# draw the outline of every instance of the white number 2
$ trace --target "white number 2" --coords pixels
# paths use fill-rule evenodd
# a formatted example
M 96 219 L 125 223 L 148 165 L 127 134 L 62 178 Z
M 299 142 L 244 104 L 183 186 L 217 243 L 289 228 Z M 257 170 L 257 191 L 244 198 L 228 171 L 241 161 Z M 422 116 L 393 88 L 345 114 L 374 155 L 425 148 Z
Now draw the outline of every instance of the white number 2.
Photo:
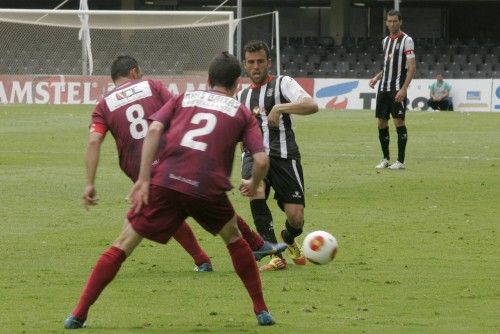
M 145 137 L 148 129 L 148 122 L 144 118 L 144 111 L 143 107 L 139 104 L 134 104 L 127 108 L 125 113 L 128 121 L 131 123 L 129 128 L 131 136 L 135 139 L 141 139 Z
M 210 134 L 216 126 L 217 120 L 216 116 L 210 113 L 196 113 L 191 120 L 191 124 L 200 124 L 201 121 L 205 120 L 206 124 L 202 127 L 188 131 L 183 137 L 180 144 L 183 146 L 202 151 L 205 151 L 207 147 L 207 144 L 203 142 L 194 140 L 194 138 L 205 135 Z

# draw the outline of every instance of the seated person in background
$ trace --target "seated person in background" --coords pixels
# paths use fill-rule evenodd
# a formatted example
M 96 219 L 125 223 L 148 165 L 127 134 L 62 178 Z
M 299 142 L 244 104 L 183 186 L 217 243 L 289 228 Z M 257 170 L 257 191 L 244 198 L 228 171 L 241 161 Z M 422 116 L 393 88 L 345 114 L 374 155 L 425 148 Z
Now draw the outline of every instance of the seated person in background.
M 435 82 L 429 86 L 430 92 L 430 98 L 428 101 L 428 105 L 434 110 L 453 110 L 452 106 L 452 102 L 449 94 L 451 89 L 451 85 L 444 81 L 442 73 L 438 73 L 436 78 L 436 82 Z

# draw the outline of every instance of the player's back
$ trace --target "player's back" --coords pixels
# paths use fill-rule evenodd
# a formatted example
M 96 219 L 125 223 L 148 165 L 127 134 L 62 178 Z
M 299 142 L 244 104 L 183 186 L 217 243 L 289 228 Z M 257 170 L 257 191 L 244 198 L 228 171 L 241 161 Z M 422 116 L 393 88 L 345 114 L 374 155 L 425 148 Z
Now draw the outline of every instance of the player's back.
M 116 146 L 118 151 L 120 168 L 124 171 L 126 175 L 134 181 L 137 179 L 140 167 L 140 159 L 143 141 L 148 129 L 148 117 L 158 110 L 171 98 L 171 94 L 167 91 L 159 81 L 149 80 L 130 80 L 119 86 L 109 93 L 100 101 L 93 114 L 93 123 L 103 123 L 112 134 L 116 142 Z
M 236 145 L 241 140 L 254 141 L 263 148 L 262 139 L 256 120 L 248 109 L 236 100 L 220 93 L 201 91 L 192 91 L 175 98 L 150 119 L 161 121 L 167 127 L 166 142 L 166 148 L 162 152 L 160 159 L 160 164 L 155 170 L 152 183 L 174 189 L 187 194 L 203 197 L 221 193 L 231 189 L 230 177 Z

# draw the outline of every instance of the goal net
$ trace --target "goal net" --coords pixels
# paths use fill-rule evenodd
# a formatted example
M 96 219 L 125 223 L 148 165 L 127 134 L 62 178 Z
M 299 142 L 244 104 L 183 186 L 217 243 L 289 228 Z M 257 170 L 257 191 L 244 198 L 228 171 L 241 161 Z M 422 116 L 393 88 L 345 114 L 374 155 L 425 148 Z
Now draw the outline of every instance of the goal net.
M 210 61 L 214 56 L 223 51 L 233 52 L 234 12 L 172 11 L 124 11 L 28 10 L 0 9 L 0 34 L 4 42 L 0 50 L 0 74 L 65 75 L 109 75 L 110 64 L 116 56 L 126 54 L 136 57 L 147 75 L 205 75 Z

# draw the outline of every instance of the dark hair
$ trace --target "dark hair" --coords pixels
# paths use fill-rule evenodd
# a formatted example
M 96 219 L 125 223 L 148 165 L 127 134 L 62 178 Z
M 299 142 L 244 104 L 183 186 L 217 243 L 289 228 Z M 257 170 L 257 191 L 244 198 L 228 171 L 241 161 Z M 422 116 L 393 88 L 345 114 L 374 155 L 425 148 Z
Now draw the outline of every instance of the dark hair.
M 397 16 L 399 21 L 403 20 L 402 19 L 402 15 L 400 11 L 393 9 L 392 9 L 388 11 L 386 15 L 386 20 L 387 18 L 387 17 L 392 16 Z
M 241 68 L 240 63 L 236 57 L 232 55 L 225 51 L 213 58 L 209 65 L 208 76 L 208 81 L 211 86 L 221 86 L 227 88 L 232 88 L 237 80 L 241 74 Z
M 111 66 L 111 77 L 113 81 L 114 81 L 120 77 L 127 77 L 129 74 L 130 70 L 134 69 L 135 68 L 139 68 L 139 66 L 137 60 L 130 56 L 125 55 L 123 56 L 118 56 L 113 62 Z
M 268 46 L 265 42 L 258 40 L 250 40 L 244 47 L 244 52 L 257 52 L 261 50 L 264 50 L 266 54 L 266 58 L 270 58 L 270 50 Z

